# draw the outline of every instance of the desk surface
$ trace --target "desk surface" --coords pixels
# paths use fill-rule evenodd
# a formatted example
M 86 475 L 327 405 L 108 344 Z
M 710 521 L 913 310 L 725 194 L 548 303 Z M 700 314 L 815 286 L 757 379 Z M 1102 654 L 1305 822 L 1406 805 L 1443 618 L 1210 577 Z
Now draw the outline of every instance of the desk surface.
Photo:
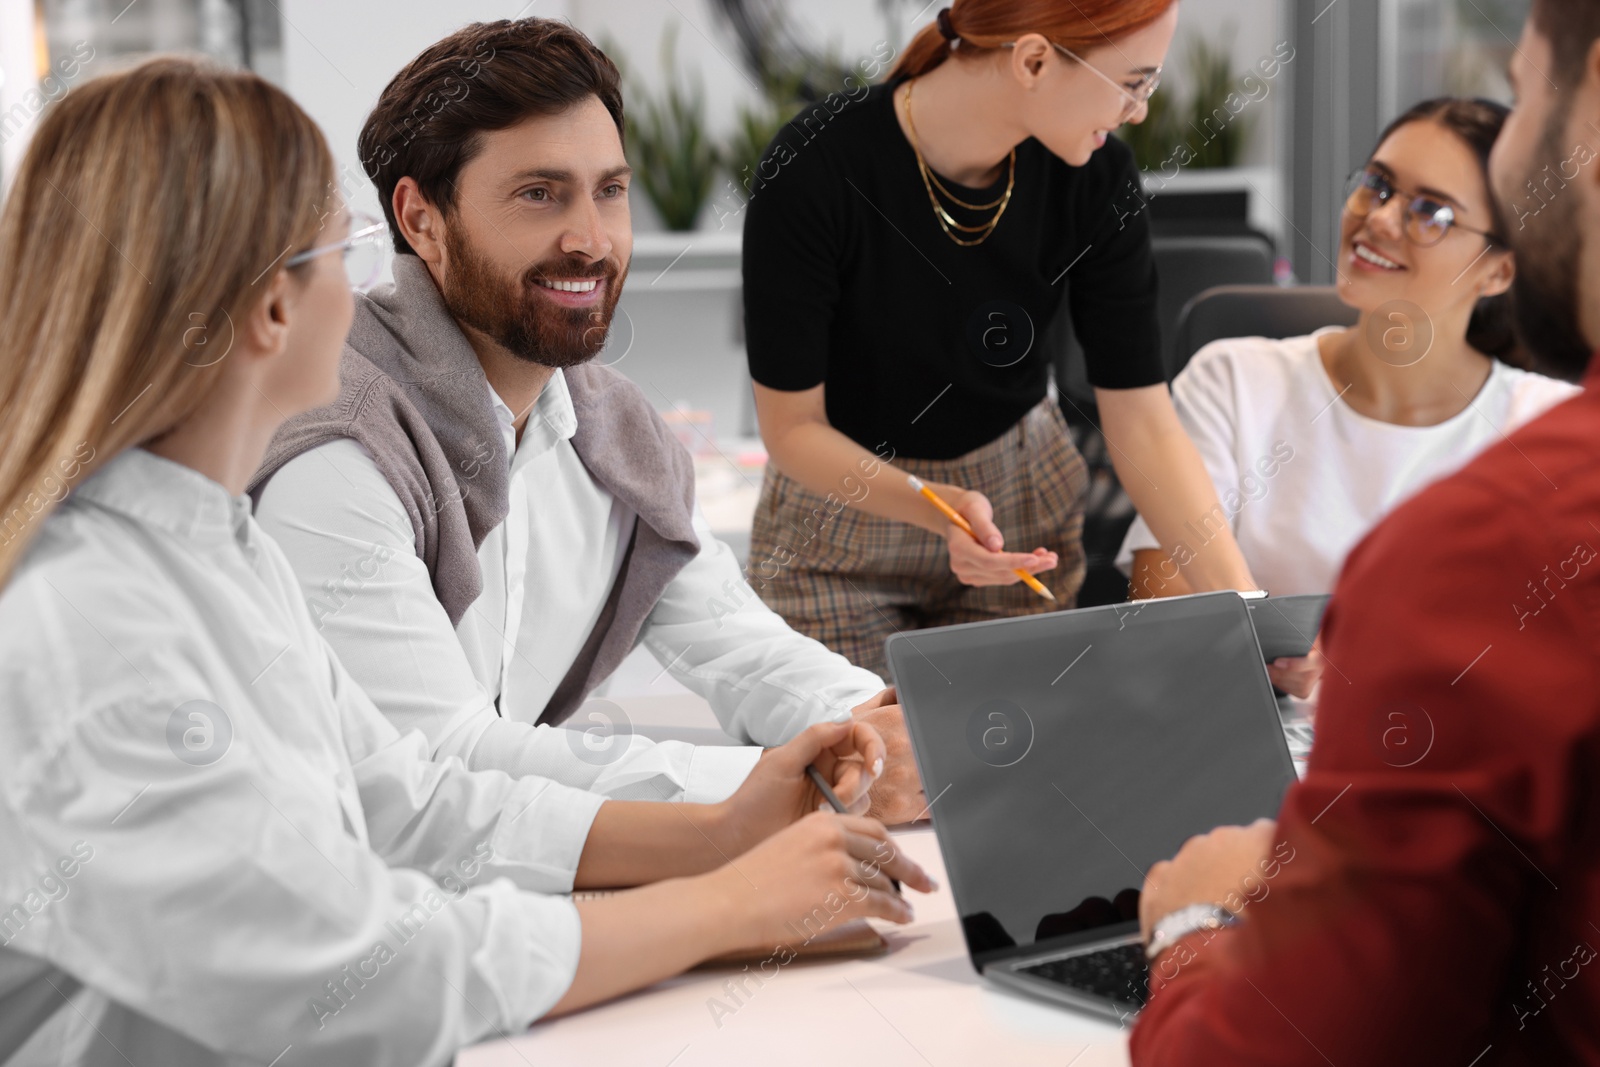
M 524 1034 L 463 1050 L 457 1067 L 506 1067 L 631 1064 L 643 1067 L 708 1067 L 712 1065 L 812 1065 L 835 1061 L 923 1067 L 965 1067 L 977 1063 L 1094 1067 L 1127 1064 L 1126 1036 L 1115 1024 L 1005 992 L 980 979 L 970 967 L 933 830 L 923 826 L 896 832 L 897 842 L 942 883 L 938 893 L 913 895 L 918 919 L 904 928 L 878 922 L 891 946 L 886 954 L 871 959 L 793 961 L 759 987 L 751 979 L 737 1000 L 724 986 L 740 970 L 698 970 L 620 1000 L 568 1017 L 537 1024 Z
M 961 1067 L 976 1063 L 1094 1067 L 1128 1064 L 1125 1033 L 1113 1023 L 1006 992 L 980 979 L 971 969 L 935 836 L 927 824 L 894 833 L 897 841 L 942 884 L 934 895 L 912 894 L 918 918 L 906 927 L 877 923 L 891 944 L 887 954 L 870 959 L 793 961 L 758 988 L 749 980 L 736 1000 L 725 987 L 736 970 L 698 970 L 578 1015 L 537 1024 L 524 1034 L 471 1047 L 458 1055 L 457 1067 L 508 1067 L 629 1064 L 644 1067 L 708 1067 L 721 1064 L 812 1065 L 841 1059 L 884 1066 Z M 637 679 L 616 678 L 613 699 L 643 735 L 702 744 L 731 744 L 704 701 L 675 685 L 662 685 L 660 668 L 644 656 L 634 666 Z M 1281 710 L 1298 766 L 1309 746 L 1309 704 L 1287 700 Z

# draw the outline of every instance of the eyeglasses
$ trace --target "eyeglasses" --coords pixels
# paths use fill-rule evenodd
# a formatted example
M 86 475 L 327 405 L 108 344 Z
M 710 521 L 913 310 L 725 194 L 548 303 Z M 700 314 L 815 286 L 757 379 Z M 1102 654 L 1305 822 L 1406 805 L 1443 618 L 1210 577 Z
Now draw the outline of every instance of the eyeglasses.
M 314 247 L 289 257 L 285 262 L 286 267 L 299 266 L 317 257 L 336 251 L 342 252 L 346 273 L 353 289 L 363 291 L 375 284 L 381 274 L 385 258 L 385 244 L 388 234 L 387 226 L 383 221 L 361 212 L 350 212 L 350 234 L 342 240 Z
M 1125 122 L 1142 106 L 1146 104 L 1159 87 L 1164 65 L 1159 66 L 1142 76 L 1131 89 L 1113 78 L 1069 49 L 1052 41 L 1052 46 L 1065 55 L 1079 63 L 1116 89 L 1125 98 L 1123 110 L 1118 120 L 1119 125 Z M 1016 42 L 1006 42 L 1002 47 L 1013 48 Z
M 1436 197 L 1424 194 L 1411 195 L 1396 188 L 1385 174 L 1369 167 L 1361 169 L 1352 174 L 1346 185 L 1345 209 L 1357 217 L 1365 218 L 1396 196 L 1409 197 L 1402 202 L 1403 232 L 1409 241 L 1423 248 L 1439 244 L 1453 227 L 1481 235 L 1494 245 L 1504 245 L 1504 241 L 1492 232 L 1467 226 L 1457 222 L 1455 208 Z

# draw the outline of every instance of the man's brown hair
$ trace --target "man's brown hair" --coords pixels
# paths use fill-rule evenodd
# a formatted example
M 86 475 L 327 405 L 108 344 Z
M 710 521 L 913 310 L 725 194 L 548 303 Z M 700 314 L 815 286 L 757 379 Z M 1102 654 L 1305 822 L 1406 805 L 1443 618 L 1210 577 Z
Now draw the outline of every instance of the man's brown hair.
M 593 95 L 599 98 L 623 133 L 623 105 L 618 67 L 585 36 L 563 21 L 547 17 L 470 24 L 431 46 L 403 68 L 386 87 L 364 125 L 357 144 L 362 167 L 376 185 L 397 253 L 415 254 L 397 226 L 392 207 L 393 193 L 401 178 L 411 176 L 426 199 L 449 215 L 455 208 L 457 175 L 481 150 L 483 133 L 506 128 L 533 117 L 559 113 Z
M 1554 67 L 1553 71 L 1536 73 L 1552 78 L 1562 94 L 1570 94 L 1582 80 L 1585 66 L 1591 47 L 1600 36 L 1600 5 L 1591 0 L 1533 0 L 1531 20 L 1535 29 L 1551 43 Z

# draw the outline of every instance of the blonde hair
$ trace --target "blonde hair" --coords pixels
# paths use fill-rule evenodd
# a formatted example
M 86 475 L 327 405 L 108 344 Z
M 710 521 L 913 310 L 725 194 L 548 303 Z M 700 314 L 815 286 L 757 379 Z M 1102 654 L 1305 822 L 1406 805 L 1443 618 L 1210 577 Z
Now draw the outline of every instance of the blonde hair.
M 338 208 L 331 154 L 317 126 L 287 95 L 254 74 L 227 70 L 198 59 L 161 57 L 82 84 L 52 106 L 32 140 L 0 217 L 0 491 L 0 587 L 48 515 L 72 487 L 120 451 L 162 436 L 197 411 L 218 380 L 237 323 L 243 322 L 288 253 L 310 246 L 325 217 Z

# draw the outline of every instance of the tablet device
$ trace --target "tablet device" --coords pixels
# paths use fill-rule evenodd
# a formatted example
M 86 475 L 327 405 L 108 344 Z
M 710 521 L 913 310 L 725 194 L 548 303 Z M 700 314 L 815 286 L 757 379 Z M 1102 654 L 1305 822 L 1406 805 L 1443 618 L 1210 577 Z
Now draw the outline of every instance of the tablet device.
M 1300 657 L 1308 654 L 1317 635 L 1324 610 L 1330 598 L 1330 594 L 1299 594 L 1301 595 L 1270 596 L 1248 602 L 1250 616 L 1265 661 L 1270 662 L 1281 657 Z

